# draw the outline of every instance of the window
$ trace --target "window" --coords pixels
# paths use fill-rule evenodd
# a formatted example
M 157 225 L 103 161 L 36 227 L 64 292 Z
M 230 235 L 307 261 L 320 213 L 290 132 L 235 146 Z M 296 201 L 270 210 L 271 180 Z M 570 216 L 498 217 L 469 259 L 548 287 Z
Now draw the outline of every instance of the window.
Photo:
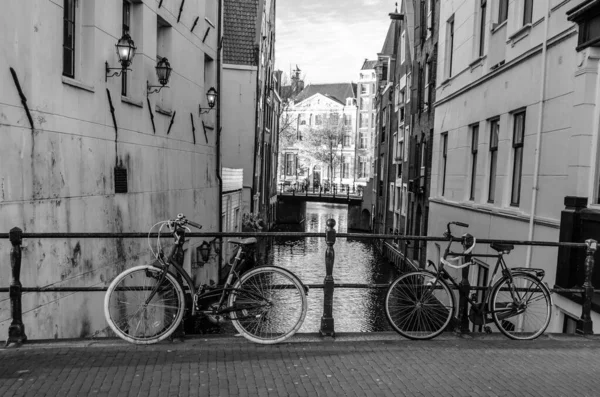
M 343 119 L 344 117 L 344 125 L 346 126 L 350 126 L 352 122 L 352 116 L 347 114 L 344 114 Z
M 342 178 L 349 178 L 350 172 L 350 164 L 351 160 L 350 157 L 346 156 L 342 156 Z
M 390 211 L 394 211 L 394 184 L 392 183 L 390 183 L 389 187 L 389 191 L 388 196 L 389 194 L 388 201 L 388 210 Z
M 428 4 L 427 25 L 427 37 L 431 36 L 433 32 L 433 16 L 435 4 L 435 0 L 429 0 Z
M 295 174 L 295 154 L 291 153 L 286 153 L 285 170 L 285 175 L 288 176 L 294 176 Z
M 498 19 L 497 23 L 500 24 L 507 20 L 508 14 L 508 0 L 499 0 L 499 4 Z
M 454 38 L 454 14 L 447 22 L 446 41 L 446 67 L 445 69 L 446 73 L 446 77 L 449 78 L 452 76 L 453 50 Z
M 362 96 L 363 95 L 369 94 L 369 86 L 366 84 L 361 84 L 361 88 L 360 92 Z
M 448 137 L 448 133 L 446 132 L 441 135 L 442 153 L 442 184 L 441 195 L 443 196 L 445 193 L 446 171 L 447 163 L 447 151 Z
M 499 119 L 495 119 L 490 122 L 490 142 L 489 146 L 490 158 L 488 198 L 489 204 L 494 202 L 496 182 L 497 155 L 498 147 L 499 123 Z
M 64 0 L 63 29 L 63 75 L 68 77 L 75 78 L 75 6 L 76 0 Z
M 431 82 L 432 78 L 431 65 L 431 60 L 428 60 L 425 65 L 425 75 L 424 73 L 425 88 L 423 93 L 424 97 L 424 107 L 428 107 L 429 105 L 430 98 Z
M 343 137 L 343 146 L 346 147 L 350 147 L 351 145 L 351 138 L 353 138 L 349 135 L 345 134 Z
M 365 128 L 369 126 L 369 115 L 366 113 L 361 113 L 359 116 L 360 128 Z
M 382 114 L 382 118 L 381 122 L 382 126 L 381 131 L 381 142 L 385 142 L 386 136 L 386 128 L 388 116 L 388 109 L 386 106 L 383 110 Z
M 367 158 L 363 157 L 359 157 L 359 165 L 358 178 L 367 178 L 368 176 L 368 162 Z
M 122 35 L 128 34 L 130 33 L 131 17 L 131 4 L 129 1 L 125 0 L 123 1 L 122 18 Z M 127 70 L 123 70 L 121 77 L 121 95 L 127 96 L 128 92 L 127 88 L 128 82 L 127 74 Z
M 523 111 L 518 113 L 514 114 L 513 142 L 512 144 L 514 157 L 512 182 L 511 205 L 514 206 L 518 206 L 520 201 L 520 196 L 522 172 L 523 145 L 525 122 L 525 111 Z
M 485 45 L 485 26 L 486 16 L 487 0 L 481 0 L 480 8 L 479 29 L 479 49 L 478 53 L 480 57 L 484 55 Z
M 423 68 L 419 63 L 418 71 L 417 92 L 417 101 L 419 113 L 422 110 L 423 106 L 423 95 L 424 75 Z
M 405 52 L 406 46 L 405 35 L 405 31 L 402 31 L 400 39 L 400 62 L 401 64 L 405 62 Z
M 239 227 L 240 221 L 240 216 L 239 218 L 240 210 L 238 206 L 236 209 L 235 207 L 234 220 L 234 231 L 237 232 Z
M 359 135 L 359 148 L 362 149 L 366 149 L 368 144 L 367 138 L 368 140 L 367 134 L 363 132 L 360 132 Z
M 305 116 L 304 114 L 299 114 L 298 119 L 299 117 L 299 124 L 302 125 L 306 125 L 306 121 Z
M 479 126 L 480 125 L 476 124 L 471 127 L 471 172 L 470 196 L 470 200 L 475 200 L 476 181 L 477 169 L 477 158 L 478 146 Z
M 426 5 L 425 0 L 420 0 L 420 39 L 421 43 L 424 43 L 427 34 L 426 9 L 425 10 Z
M 533 0 L 524 0 L 523 26 L 524 25 L 530 24 L 532 22 L 533 4 Z
M 360 109 L 363 110 L 369 110 L 370 108 L 370 98 L 366 97 L 368 98 L 361 98 L 361 104 Z

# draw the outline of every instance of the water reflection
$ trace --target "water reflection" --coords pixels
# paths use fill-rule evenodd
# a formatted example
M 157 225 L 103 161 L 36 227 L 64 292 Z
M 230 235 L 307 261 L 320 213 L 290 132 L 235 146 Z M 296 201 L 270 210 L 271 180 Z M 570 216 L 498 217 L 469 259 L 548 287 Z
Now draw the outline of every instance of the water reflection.
M 385 290 L 336 288 L 334 293 L 333 314 L 336 332 L 373 332 L 390 330 L 386 319 L 384 306 Z M 387 283 L 394 279 L 397 274 L 387 261 L 383 260 L 369 242 L 356 239 L 337 238 L 334 246 L 335 252 L 335 261 L 333 276 L 336 283 L 351 283 L 364 284 Z M 327 247 L 324 238 L 318 237 L 306 238 L 278 238 L 274 240 L 267 258 L 267 263 L 291 270 L 306 284 L 322 284 L 325 276 L 325 252 Z M 326 232 L 326 220 L 333 218 L 336 222 L 336 232 L 341 233 L 347 232 L 347 206 L 338 204 L 307 203 L 305 222 L 299 229 L 292 230 L 288 226 L 284 231 Z M 309 307 L 305 322 L 299 332 L 318 332 L 323 312 L 323 289 L 312 289 L 308 296 Z

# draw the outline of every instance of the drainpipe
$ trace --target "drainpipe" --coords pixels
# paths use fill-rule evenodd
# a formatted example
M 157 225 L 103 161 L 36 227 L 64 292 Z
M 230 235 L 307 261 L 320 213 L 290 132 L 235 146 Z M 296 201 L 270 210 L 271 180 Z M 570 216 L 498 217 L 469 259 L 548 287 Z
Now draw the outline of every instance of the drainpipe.
M 222 4 L 223 0 L 219 0 L 218 5 L 217 48 L 217 91 L 219 94 L 216 98 L 216 106 L 217 110 L 216 115 L 216 150 L 217 154 L 216 159 L 216 174 L 219 186 L 218 193 L 218 208 L 217 212 L 218 222 L 218 231 L 222 233 L 223 229 L 221 213 L 222 209 L 222 193 L 221 162 L 221 96 L 222 91 L 221 78 L 221 72 L 222 36 Z M 222 243 L 218 255 L 217 280 L 221 280 L 222 249 L 223 245 Z
M 534 222 L 536 209 L 539 178 L 539 172 L 541 141 L 543 118 L 543 112 L 545 89 L 547 54 L 547 44 L 549 27 L 550 9 L 550 0 L 547 3 L 547 10 L 544 23 L 545 25 L 545 33 L 542 48 L 542 53 L 541 57 L 542 61 L 542 65 L 539 103 L 537 132 L 534 171 L 533 188 L 531 204 L 531 212 L 529 224 L 528 240 L 532 241 L 534 232 Z M 532 250 L 532 246 L 528 246 L 526 257 L 526 266 L 527 268 L 531 267 Z

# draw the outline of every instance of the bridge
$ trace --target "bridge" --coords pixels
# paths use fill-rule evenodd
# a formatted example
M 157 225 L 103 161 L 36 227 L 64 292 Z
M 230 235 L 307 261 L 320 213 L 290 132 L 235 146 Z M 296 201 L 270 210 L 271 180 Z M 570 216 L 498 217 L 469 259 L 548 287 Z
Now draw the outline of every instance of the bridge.
M 317 188 L 299 189 L 281 184 L 278 196 L 278 201 L 293 202 L 312 202 L 333 203 L 359 205 L 359 207 L 363 200 L 363 194 L 362 190 L 351 189 L 348 187 L 334 185 L 330 188 L 325 189 L 322 187 Z

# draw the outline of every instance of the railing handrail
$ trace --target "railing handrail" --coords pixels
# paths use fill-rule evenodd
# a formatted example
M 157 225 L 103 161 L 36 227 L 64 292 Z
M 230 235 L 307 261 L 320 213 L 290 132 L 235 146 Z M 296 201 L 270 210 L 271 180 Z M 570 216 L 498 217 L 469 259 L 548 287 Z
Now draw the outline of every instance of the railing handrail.
M 40 239 L 45 238 L 78 238 L 82 239 L 89 238 L 149 238 L 158 238 L 158 233 L 124 232 L 43 232 L 37 233 L 22 233 L 22 238 Z M 326 233 L 322 232 L 188 232 L 185 237 L 237 237 L 241 238 L 250 237 L 326 237 Z M 347 238 L 377 240 L 420 241 L 448 241 L 446 237 L 428 236 L 420 236 L 389 234 L 353 233 L 336 233 L 337 238 Z M 477 243 L 484 244 L 499 243 L 504 244 L 537 246 L 560 247 L 583 248 L 587 247 L 586 243 L 565 242 L 526 240 L 484 239 L 477 239 Z M 9 238 L 9 233 L 0 233 L 0 239 L 5 239 Z

